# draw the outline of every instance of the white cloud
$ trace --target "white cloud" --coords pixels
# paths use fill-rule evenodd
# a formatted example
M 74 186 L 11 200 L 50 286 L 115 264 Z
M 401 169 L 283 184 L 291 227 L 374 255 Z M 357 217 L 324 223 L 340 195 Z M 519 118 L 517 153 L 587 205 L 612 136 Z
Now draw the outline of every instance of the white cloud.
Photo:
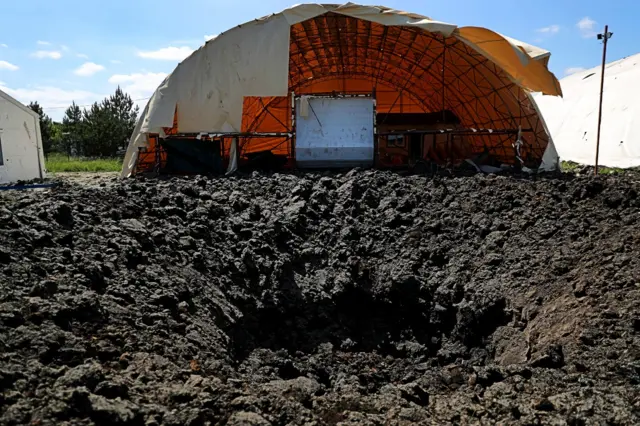
M 0 59 L 0 70 L 18 71 L 19 67 L 6 61 L 1 61 Z
M 549 35 L 553 35 L 558 33 L 560 30 L 560 26 L 555 24 L 549 26 L 537 29 L 536 32 L 543 34 Z
M 585 71 L 586 69 L 587 68 L 579 67 L 571 67 L 566 69 L 565 70 L 564 72 L 566 76 L 574 74 Z
M 588 38 L 595 37 L 597 33 L 594 29 L 595 29 L 596 22 L 588 17 L 583 17 L 576 25 L 580 32 L 583 38 Z
M 8 45 L 3 43 L 0 43 L 0 47 L 4 48 L 8 48 Z
M 183 47 L 169 47 L 163 48 L 153 51 L 146 51 L 138 52 L 138 56 L 147 59 L 161 60 L 180 61 L 184 59 L 190 55 L 194 50 L 190 48 L 185 46 Z
M 104 95 L 82 90 L 66 90 L 61 88 L 49 86 L 39 86 L 32 88 L 23 88 L 13 89 L 0 84 L 0 90 L 2 90 L 25 104 L 35 101 L 42 105 L 48 115 L 57 120 L 61 119 L 65 110 L 74 101 L 79 105 L 87 105 L 104 98 Z
M 154 73 L 148 72 L 146 73 L 122 74 L 117 74 L 110 77 L 108 81 L 112 84 L 118 85 L 135 100 L 142 109 L 148 100 L 145 99 L 150 97 L 164 80 L 168 74 L 164 73 Z
M 74 74 L 85 77 L 87 76 L 91 76 L 105 69 L 105 67 L 101 65 L 90 62 L 86 62 L 74 71 Z
M 51 45 L 51 43 L 47 41 L 43 41 L 39 40 L 38 39 L 37 44 L 43 46 L 47 46 Z
M 66 52 L 67 51 L 71 50 L 70 49 L 69 47 L 65 45 L 61 45 L 61 49 Z
M 167 43 L 168 45 L 173 46 L 180 45 L 184 46 L 199 45 L 201 42 L 201 38 L 196 38 L 198 39 L 182 39 L 172 40 Z
M 120 64 L 123 62 L 119 60 L 111 60 L 110 62 L 113 64 Z
M 62 56 L 61 52 L 55 51 L 38 51 L 32 54 L 32 56 L 40 59 L 45 59 L 45 58 L 57 60 L 61 58 Z
M 90 57 L 88 55 L 84 54 L 78 54 L 76 55 L 78 58 L 87 59 Z
M 218 35 L 216 34 L 214 35 L 205 35 L 204 37 L 205 41 L 209 41 L 216 38 Z

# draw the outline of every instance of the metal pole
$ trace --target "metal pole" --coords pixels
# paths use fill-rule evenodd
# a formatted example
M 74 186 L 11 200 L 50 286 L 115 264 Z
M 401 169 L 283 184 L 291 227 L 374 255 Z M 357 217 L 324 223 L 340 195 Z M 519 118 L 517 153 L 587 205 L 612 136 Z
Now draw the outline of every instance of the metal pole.
M 601 83 L 600 88 L 599 111 L 598 119 L 597 136 L 596 153 L 594 174 L 597 175 L 598 171 L 599 149 L 601 132 L 602 110 L 603 96 L 604 82 L 606 62 L 607 42 L 611 35 L 608 31 L 608 25 L 605 25 L 604 34 L 599 34 L 597 39 L 603 39 L 603 55 L 602 62 Z
M 445 83 L 446 61 L 446 48 L 447 46 L 446 37 L 443 36 L 443 52 L 442 75 L 442 122 L 446 124 L 446 87 Z

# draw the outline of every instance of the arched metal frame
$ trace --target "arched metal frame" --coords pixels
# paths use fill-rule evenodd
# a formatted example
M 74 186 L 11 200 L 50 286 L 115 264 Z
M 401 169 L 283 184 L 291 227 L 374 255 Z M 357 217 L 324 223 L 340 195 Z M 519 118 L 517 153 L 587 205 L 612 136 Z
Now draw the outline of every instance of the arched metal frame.
M 510 80 L 502 70 L 484 56 L 453 36 L 447 38 L 412 27 L 391 27 L 330 12 L 292 26 L 290 41 L 289 92 L 309 94 L 308 88 L 316 83 L 329 80 L 365 80 L 371 82 L 374 88 L 379 84 L 397 89 L 398 95 L 407 95 L 423 112 L 452 111 L 460 118 L 463 127 L 500 129 L 521 127 L 534 130 L 523 136 L 525 156 L 539 163 L 547 146 L 549 138 L 527 93 Z M 472 137 L 474 146 L 486 148 L 503 159 L 513 159 L 513 140 L 509 135 L 485 135 Z M 277 118 L 275 112 L 278 105 L 290 108 L 289 101 L 284 98 L 255 98 L 262 103 L 260 112 L 252 117 L 244 131 L 257 132 L 267 116 Z M 283 127 L 290 126 L 290 109 L 287 113 L 280 111 Z

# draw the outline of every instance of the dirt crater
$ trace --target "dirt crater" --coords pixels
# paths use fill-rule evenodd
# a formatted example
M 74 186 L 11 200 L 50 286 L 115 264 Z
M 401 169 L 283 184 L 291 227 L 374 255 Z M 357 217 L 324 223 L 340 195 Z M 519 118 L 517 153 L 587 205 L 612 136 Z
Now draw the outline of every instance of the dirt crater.
M 380 171 L 355 171 L 345 174 L 265 174 L 219 179 L 198 177 L 149 180 L 71 182 L 49 192 L 0 194 L 0 423 L 5 424 L 218 424 L 359 424 L 474 423 L 637 424 L 640 420 L 639 266 L 638 185 L 636 177 L 540 177 L 536 179 L 490 176 L 438 177 L 406 176 Z

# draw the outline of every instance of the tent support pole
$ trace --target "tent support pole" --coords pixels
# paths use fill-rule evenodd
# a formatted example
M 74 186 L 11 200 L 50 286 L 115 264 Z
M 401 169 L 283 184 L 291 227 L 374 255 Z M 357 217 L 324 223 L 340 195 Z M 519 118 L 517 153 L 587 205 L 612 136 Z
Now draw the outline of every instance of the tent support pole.
M 154 156 L 154 172 L 158 174 L 160 173 L 161 163 L 160 149 L 160 145 L 159 138 L 156 144 Z
M 374 147 L 373 158 L 373 166 L 376 167 L 378 163 L 378 148 L 379 144 L 377 126 L 377 97 L 375 84 L 372 90 L 373 110 L 373 143 Z
M 601 133 L 602 109 L 604 83 L 606 63 L 607 42 L 610 37 L 613 34 L 608 32 L 608 25 L 605 25 L 604 34 L 598 34 L 598 39 L 603 39 L 603 56 L 602 60 L 601 83 L 600 88 L 599 111 L 598 120 L 597 135 L 596 150 L 595 165 L 594 174 L 597 175 L 598 171 L 599 149 Z
M 446 51 L 447 45 L 445 36 L 443 36 L 443 42 L 442 77 L 442 122 L 445 123 L 446 121 L 446 93 L 445 78 L 446 56 Z
M 294 169 L 297 167 L 296 154 L 296 128 L 297 124 L 296 117 L 297 112 L 296 111 L 296 96 L 295 91 L 291 91 L 291 129 L 290 152 L 290 157 L 292 162 L 292 166 Z

